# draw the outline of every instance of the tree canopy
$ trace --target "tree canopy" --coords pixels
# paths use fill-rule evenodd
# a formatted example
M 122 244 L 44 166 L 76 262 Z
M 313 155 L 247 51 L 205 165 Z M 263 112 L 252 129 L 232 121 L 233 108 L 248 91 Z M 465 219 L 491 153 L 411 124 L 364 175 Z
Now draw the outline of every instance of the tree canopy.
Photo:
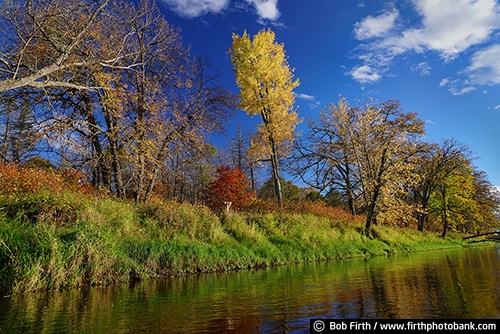
M 189 48 L 183 45 L 180 30 L 169 24 L 152 0 L 141 0 L 136 3 L 125 1 L 80 1 L 37 0 L 17 2 L 4 1 L 0 21 L 2 43 L 0 47 L 0 91 L 4 102 L 14 100 L 30 104 L 37 124 L 35 141 L 47 143 L 51 152 L 56 152 L 60 164 L 86 171 L 90 175 L 93 186 L 107 188 L 121 198 L 133 198 L 138 202 L 147 201 L 153 193 L 156 183 L 168 173 L 172 159 L 181 156 L 188 160 L 206 150 L 210 134 L 224 131 L 226 123 L 234 113 L 236 96 L 216 83 L 221 72 L 212 70 L 209 61 L 200 57 L 190 57 Z M 12 124 L 12 114 L 7 103 L 3 103 L 3 113 L 6 124 Z M 22 125 L 18 122 L 17 132 L 7 131 L 3 137 L 5 143 L 12 142 Z M 7 154 L 4 149 L 1 153 L 5 159 L 16 156 Z M 25 117 L 24 128 L 30 124 Z

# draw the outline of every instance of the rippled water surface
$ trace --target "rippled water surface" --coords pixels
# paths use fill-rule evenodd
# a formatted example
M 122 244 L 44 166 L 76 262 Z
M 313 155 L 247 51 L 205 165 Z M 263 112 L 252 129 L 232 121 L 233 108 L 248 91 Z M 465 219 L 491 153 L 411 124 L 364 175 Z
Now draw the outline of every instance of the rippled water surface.
M 3 298 L 0 302 L 0 333 L 7 333 L 218 333 L 308 333 L 310 318 L 388 318 L 392 319 L 467 318 L 500 318 L 500 248 L 496 246 L 449 250 L 392 256 L 297 265 L 223 274 L 205 274 L 194 277 L 176 278 L 143 282 L 132 285 L 119 285 Z

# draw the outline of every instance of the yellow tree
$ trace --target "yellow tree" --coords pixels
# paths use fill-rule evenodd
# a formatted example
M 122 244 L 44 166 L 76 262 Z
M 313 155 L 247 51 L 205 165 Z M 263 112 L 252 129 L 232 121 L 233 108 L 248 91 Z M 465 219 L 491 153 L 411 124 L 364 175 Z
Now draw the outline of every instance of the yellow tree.
M 439 144 L 433 143 L 423 143 L 418 160 L 418 166 L 416 170 L 420 180 L 414 186 L 411 190 L 417 209 L 415 213 L 418 223 L 418 230 L 423 232 L 429 212 L 429 206 L 431 198 L 445 180 L 459 168 L 466 156 L 470 156 L 472 153 L 466 145 L 460 143 L 453 139 L 448 139 Z
M 405 113 L 402 108 L 400 102 L 396 100 L 390 100 L 377 105 L 372 102 L 356 110 L 357 115 L 347 132 L 352 146 L 352 154 L 358 170 L 358 178 L 361 186 L 366 205 L 367 214 L 365 230 L 366 235 L 370 236 L 371 225 L 376 222 L 377 214 L 381 212 L 381 207 L 385 207 L 384 220 L 395 220 L 387 213 L 402 213 L 398 208 L 403 208 L 402 193 L 417 180 L 414 172 L 415 158 L 419 150 L 418 140 L 425 134 L 424 123 L 418 118 L 416 113 Z M 407 208 L 406 212 L 411 212 L 411 208 Z
M 495 216 L 498 211 L 499 201 L 491 184 L 486 178 L 486 174 L 476 169 L 470 157 L 471 151 L 461 151 L 449 159 L 445 167 L 439 170 L 436 180 L 436 186 L 430 197 L 427 212 L 436 220 L 441 220 L 443 228 L 442 237 L 444 238 L 449 230 L 478 233 L 481 231 L 489 230 L 497 224 L 498 220 Z M 444 150 L 454 144 L 457 148 L 455 140 L 445 142 Z
M 474 179 L 470 162 L 464 157 L 459 157 L 453 162 L 454 168 L 446 173 L 442 171 L 443 176 L 440 179 L 435 192 L 431 195 L 430 202 L 430 212 L 437 217 L 441 219 L 443 226 L 442 238 L 444 238 L 450 228 L 455 230 L 458 225 L 462 225 L 473 216 L 475 210 L 474 191 Z
M 252 116 L 260 115 L 262 119 L 252 144 L 251 150 L 263 156 L 263 160 L 269 158 L 272 168 L 272 176 L 276 198 L 279 205 L 283 204 L 278 164 L 280 155 L 285 156 L 295 137 L 295 128 L 299 121 L 297 113 L 292 109 L 296 98 L 292 90 L 299 85 L 299 81 L 293 79 L 293 69 L 290 68 L 286 58 L 283 44 L 275 42 L 275 33 L 269 29 L 262 30 L 251 38 L 246 32 L 241 36 L 233 34 L 233 42 L 229 52 L 235 72 L 236 82 L 240 89 L 240 102 L 239 107 Z

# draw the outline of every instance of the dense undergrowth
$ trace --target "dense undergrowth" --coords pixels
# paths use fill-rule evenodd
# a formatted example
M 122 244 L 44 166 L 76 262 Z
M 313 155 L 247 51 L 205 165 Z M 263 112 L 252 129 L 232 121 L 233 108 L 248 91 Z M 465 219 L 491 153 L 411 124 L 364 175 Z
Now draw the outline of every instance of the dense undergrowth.
M 205 206 L 169 201 L 154 200 L 144 204 L 135 204 L 105 196 L 92 194 L 72 176 L 65 180 L 58 173 L 35 171 L 43 174 L 45 182 L 26 184 L 24 173 L 6 187 L 8 176 L 0 186 L 0 289 L 5 293 L 21 293 L 46 289 L 58 289 L 89 285 L 97 285 L 141 279 L 253 268 L 294 263 L 380 255 L 464 246 L 461 237 L 451 234 L 445 239 L 432 232 L 419 232 L 414 229 L 374 226 L 372 239 L 362 234 L 363 217 L 353 217 L 342 210 L 319 203 L 301 203 L 291 204 L 280 210 L 257 203 L 243 212 L 235 212 L 218 216 Z M 52 188 L 69 182 L 70 186 L 56 189 Z M 14 185 L 18 191 L 10 191 Z M 51 177 L 57 177 L 56 183 Z

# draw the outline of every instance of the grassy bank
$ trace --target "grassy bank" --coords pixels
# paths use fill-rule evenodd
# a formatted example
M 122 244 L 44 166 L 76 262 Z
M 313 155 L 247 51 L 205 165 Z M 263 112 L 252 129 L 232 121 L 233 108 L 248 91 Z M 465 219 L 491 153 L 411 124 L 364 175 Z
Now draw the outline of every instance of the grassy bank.
M 310 261 L 318 261 L 457 247 L 466 245 L 459 236 L 451 234 L 443 240 L 438 233 L 420 232 L 409 228 L 373 227 L 374 237 L 368 240 L 360 230 L 363 225 L 362 217 L 351 217 L 340 210 L 315 204 L 288 207 L 284 210 L 252 210 L 247 212 L 218 216 L 204 206 L 159 201 L 138 205 L 103 197 L 83 196 L 78 194 L 61 192 L 53 195 L 44 192 L 33 195 L 0 197 L 0 283 L 3 293 L 21 293 L 45 289 L 56 289 L 123 282 L 133 279 L 147 279 L 170 275 L 184 275 L 217 271 L 227 271 Z

